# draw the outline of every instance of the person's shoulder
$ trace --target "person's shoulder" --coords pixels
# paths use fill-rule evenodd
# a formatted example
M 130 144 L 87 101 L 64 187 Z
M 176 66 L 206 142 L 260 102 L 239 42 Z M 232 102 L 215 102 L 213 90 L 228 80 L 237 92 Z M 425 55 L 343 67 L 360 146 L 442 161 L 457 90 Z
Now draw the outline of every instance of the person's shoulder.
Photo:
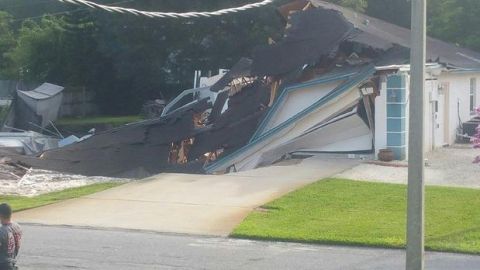
M 13 222 L 10 224 L 13 229 L 21 231 L 21 226 L 17 223 L 15 222 Z

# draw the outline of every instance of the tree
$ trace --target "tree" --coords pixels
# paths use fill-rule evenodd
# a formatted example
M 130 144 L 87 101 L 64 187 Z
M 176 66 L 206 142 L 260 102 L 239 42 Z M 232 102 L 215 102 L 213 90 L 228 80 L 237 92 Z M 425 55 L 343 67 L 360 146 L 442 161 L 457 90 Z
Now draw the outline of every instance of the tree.
M 172 98 L 181 91 L 192 87 L 194 70 L 214 70 L 231 67 L 241 56 L 249 56 L 256 45 L 265 44 L 269 36 L 279 39 L 281 35 L 282 24 L 273 6 L 241 13 L 211 18 L 189 19 L 152 19 L 135 16 L 122 16 L 96 12 L 98 32 L 96 38 L 101 54 L 112 60 L 110 70 L 106 71 L 110 77 L 101 80 L 102 86 L 95 87 L 99 103 L 110 105 L 101 107 L 107 109 L 109 114 L 120 112 L 129 113 L 138 111 L 142 103 L 147 99 L 165 97 Z M 131 7 L 139 9 L 171 11 L 213 10 L 221 8 L 240 5 L 252 1 L 204 1 L 189 1 L 188 5 L 180 1 L 144 1 L 131 3 Z
M 8 13 L 0 11 L 0 78 L 7 78 L 11 76 L 12 70 L 12 64 L 10 60 L 7 56 L 7 53 L 13 48 L 14 48 L 16 43 L 13 32 L 10 27 L 11 22 L 12 18 Z
M 62 57 L 64 34 L 64 21 L 60 18 L 45 16 L 39 23 L 29 20 L 25 21 L 20 29 L 17 41 L 17 46 L 7 54 L 8 58 L 12 61 L 13 68 L 17 71 L 17 75 L 16 79 L 28 81 L 41 82 L 46 80 L 57 83 L 63 82 L 62 77 L 63 74 Z
M 461 46 L 468 47 L 473 49 L 480 50 L 480 28 L 477 26 L 480 25 L 480 18 L 478 15 L 480 11 L 480 1 L 476 0 L 430 0 L 429 2 L 430 8 L 428 29 L 430 34 L 435 37 L 461 45 Z

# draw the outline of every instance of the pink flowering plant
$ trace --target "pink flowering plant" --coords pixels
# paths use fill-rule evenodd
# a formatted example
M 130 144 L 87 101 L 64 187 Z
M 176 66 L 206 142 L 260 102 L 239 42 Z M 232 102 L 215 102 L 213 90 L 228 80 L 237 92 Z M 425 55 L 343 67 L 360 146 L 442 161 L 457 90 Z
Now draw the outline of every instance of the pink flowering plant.
M 473 147 L 477 149 L 480 149 L 480 124 L 476 129 L 476 133 L 474 136 L 471 140 L 472 144 L 473 142 Z M 480 163 L 480 156 L 477 156 L 474 161 L 474 163 Z M 480 107 L 476 109 L 476 112 L 479 117 L 480 115 Z

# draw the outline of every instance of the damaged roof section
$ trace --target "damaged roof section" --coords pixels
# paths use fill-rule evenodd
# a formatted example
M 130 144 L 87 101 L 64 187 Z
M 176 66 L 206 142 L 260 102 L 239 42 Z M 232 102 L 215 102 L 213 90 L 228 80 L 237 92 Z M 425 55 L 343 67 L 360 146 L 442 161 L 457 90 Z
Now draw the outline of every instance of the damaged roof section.
M 313 64 L 320 60 L 321 57 L 325 57 L 331 54 L 353 29 L 353 25 L 347 21 L 340 13 L 335 11 L 322 9 L 309 9 L 296 12 L 291 15 L 290 23 L 290 27 L 286 29 L 285 37 L 282 41 L 268 46 L 258 47 L 254 52 L 253 57 L 252 74 L 259 76 L 266 76 L 281 75 L 303 67 L 305 64 Z
M 376 67 L 409 64 L 410 30 L 403 28 L 372 18 L 324 1 L 312 0 L 313 8 L 303 1 L 296 1 L 279 8 L 280 14 L 288 20 L 284 39 L 272 45 L 260 47 L 254 52 L 252 68 L 252 74 L 259 76 L 268 76 L 274 81 L 281 81 L 288 76 L 296 76 L 296 80 L 284 81 L 278 95 L 248 144 L 230 155 L 226 156 L 207 166 L 207 172 L 220 172 L 234 170 L 246 170 L 270 164 L 292 153 L 325 152 L 344 152 L 371 151 L 375 127 L 373 119 L 374 102 L 379 81 L 376 76 Z M 462 69 L 480 69 L 479 54 L 429 37 L 427 51 L 430 62 L 442 64 L 447 68 Z
M 140 177 L 162 172 L 210 172 L 220 173 L 235 170 L 244 170 L 271 164 L 293 153 L 304 153 L 317 152 L 328 153 L 371 152 L 373 148 L 375 98 L 378 93 L 380 67 L 406 64 L 409 60 L 409 42 L 410 30 L 387 23 L 320 0 L 299 0 L 279 8 L 279 13 L 286 19 L 287 25 L 282 40 L 255 49 L 252 58 L 242 58 L 219 81 L 209 80 L 209 86 L 184 91 L 167 105 L 159 118 L 128 125 L 96 135 L 77 143 L 44 152 L 40 155 L 32 157 L 15 157 L 17 161 L 30 166 L 63 172 L 88 175 Z M 438 40 L 429 38 L 428 53 L 430 61 L 443 64 L 449 68 L 480 69 L 480 54 Z
M 378 49 L 387 50 L 397 45 L 410 49 L 410 30 L 354 11 L 322 0 L 311 0 L 311 3 L 318 8 L 329 10 L 334 10 L 341 13 L 346 20 L 353 24 L 357 31 L 349 37 L 349 40 L 373 47 Z M 480 69 L 480 54 L 469 49 L 458 47 L 453 44 L 429 37 L 427 39 L 427 61 L 440 63 L 452 68 L 475 69 Z
M 38 156 L 11 156 L 12 160 L 28 166 L 62 172 L 92 176 L 110 176 L 134 178 L 139 178 L 162 172 L 176 172 L 203 173 L 203 166 L 222 155 L 231 153 L 246 144 L 251 137 L 264 113 L 269 96 L 266 86 L 262 80 L 247 84 L 232 92 L 224 91 L 217 94 L 213 93 L 204 93 L 207 89 L 199 90 L 203 93 L 199 94 L 191 90 L 186 91 L 176 99 L 177 104 L 172 104 L 170 112 L 159 118 L 126 125 L 106 132 L 100 133 L 82 141 L 44 152 Z M 187 101 L 181 97 L 190 96 Z M 227 102 L 229 108 L 223 110 Z M 216 117 L 210 117 L 213 111 Z

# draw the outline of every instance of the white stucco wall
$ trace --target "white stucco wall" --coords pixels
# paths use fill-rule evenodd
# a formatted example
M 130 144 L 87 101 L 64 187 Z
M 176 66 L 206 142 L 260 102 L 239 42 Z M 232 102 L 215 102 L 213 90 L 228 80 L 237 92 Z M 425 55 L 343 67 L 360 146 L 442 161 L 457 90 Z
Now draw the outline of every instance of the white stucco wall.
M 386 76 L 382 76 L 380 86 L 380 95 L 375 98 L 375 141 L 374 139 L 375 147 L 375 157 L 377 157 L 380 149 L 385 149 L 387 145 L 387 134 L 386 101 L 387 91 Z
M 470 112 L 470 79 L 475 77 L 477 81 L 476 94 L 476 107 L 480 106 L 480 72 L 459 73 L 445 72 L 438 74 L 434 74 L 427 73 L 427 80 L 425 83 L 425 111 L 424 115 L 425 127 L 425 151 L 430 151 L 435 148 L 453 144 L 455 143 L 457 132 L 460 122 L 465 122 L 476 116 Z M 386 86 L 385 79 L 383 76 L 380 88 L 380 94 L 375 101 L 375 153 L 378 154 L 379 149 L 386 148 L 387 144 L 386 119 Z M 435 118 L 435 101 L 439 102 L 438 107 L 437 119 Z M 407 102 L 407 121 L 406 126 L 408 131 L 408 108 L 409 102 Z M 409 90 L 409 83 L 407 83 L 407 97 Z M 449 85 L 443 89 L 438 89 L 445 85 Z M 447 95 L 446 99 L 444 95 Z
M 227 69 L 219 69 L 219 73 L 210 77 L 200 77 L 199 82 L 199 88 L 211 86 L 220 80 L 228 71 Z
M 333 82 L 296 89 L 289 92 L 286 97 L 279 110 L 275 114 L 266 126 L 262 133 L 262 134 L 275 127 L 281 124 L 311 105 L 316 102 L 336 88 L 342 81 L 336 81 L 338 82 Z
M 457 129 L 460 123 L 460 121 L 465 122 L 476 116 L 471 114 L 470 109 L 470 78 L 476 78 L 477 82 L 476 93 L 476 103 L 477 107 L 480 106 L 480 72 L 470 73 L 450 73 L 444 72 L 439 77 L 439 83 L 449 83 L 449 121 L 448 128 L 450 133 L 448 138 L 449 144 L 454 144 L 456 137 Z

